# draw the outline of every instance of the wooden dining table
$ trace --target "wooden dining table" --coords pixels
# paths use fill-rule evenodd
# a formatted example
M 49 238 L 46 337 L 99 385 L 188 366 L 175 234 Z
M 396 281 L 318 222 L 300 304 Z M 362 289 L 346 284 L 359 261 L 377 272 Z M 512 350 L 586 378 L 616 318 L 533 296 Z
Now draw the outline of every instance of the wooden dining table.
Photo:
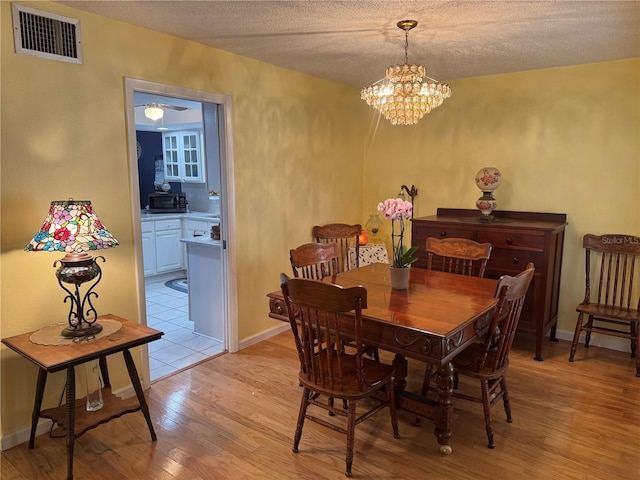
M 411 268 L 408 290 L 391 289 L 389 264 L 373 264 L 344 272 L 325 279 L 345 287 L 361 285 L 367 289 L 367 308 L 363 310 L 363 341 L 366 345 L 395 353 L 393 363 L 395 370 L 394 382 L 398 408 L 431 420 L 435 426 L 434 432 L 441 452 L 449 455 L 453 450 L 449 443 L 452 433 L 453 406 L 451 400 L 454 382 L 453 358 L 485 334 L 497 303 L 495 296 L 497 280 L 480 278 L 415 268 Z M 437 399 L 433 400 L 405 390 L 407 371 L 407 357 L 435 365 L 437 369 Z M 269 302 L 269 317 L 289 322 L 281 289 L 268 294 Z M 342 328 L 353 328 L 352 317 L 344 316 Z

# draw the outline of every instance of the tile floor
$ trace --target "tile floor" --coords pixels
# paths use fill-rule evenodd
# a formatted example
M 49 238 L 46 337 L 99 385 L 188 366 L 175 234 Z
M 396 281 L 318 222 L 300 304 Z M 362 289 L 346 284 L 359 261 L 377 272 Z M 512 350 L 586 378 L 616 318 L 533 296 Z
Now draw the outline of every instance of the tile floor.
M 207 358 L 220 354 L 225 350 L 222 341 L 198 334 L 193 331 L 193 324 L 188 317 L 188 295 L 184 293 L 165 286 L 166 279 L 162 281 L 149 282 L 145 284 L 146 296 L 147 325 L 164 332 L 162 338 L 149 344 L 150 379 L 152 382 L 160 378 L 188 367 Z

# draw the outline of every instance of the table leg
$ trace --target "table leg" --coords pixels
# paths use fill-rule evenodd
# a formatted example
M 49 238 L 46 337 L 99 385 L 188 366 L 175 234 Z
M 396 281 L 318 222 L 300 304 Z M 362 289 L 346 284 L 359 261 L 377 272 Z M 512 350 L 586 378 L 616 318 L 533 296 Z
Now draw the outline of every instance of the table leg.
M 444 454 L 451 454 L 452 450 L 449 444 L 449 440 L 452 433 L 451 429 L 453 413 L 453 407 L 451 399 L 454 383 L 454 368 L 451 362 L 448 363 L 439 368 L 437 375 L 438 411 L 434 420 L 435 426 L 434 432 L 440 447 L 440 452 Z
M 405 389 L 407 383 L 406 379 L 408 370 L 406 357 L 396 354 L 392 363 L 394 370 L 394 387 L 401 390 Z
M 67 368 L 66 404 L 67 420 L 67 433 L 66 437 L 67 455 L 67 480 L 73 480 L 73 460 L 75 437 L 75 405 L 76 397 L 75 378 L 75 367 L 72 366 Z
M 149 410 L 135 365 L 128 349 L 123 350 L 123 354 L 129 375 L 133 386 L 137 396 L 137 398 L 146 421 L 150 432 L 152 441 L 156 441 L 157 438 L 153 426 L 150 416 Z
M 34 449 L 36 431 L 38 422 L 40 415 L 44 391 L 46 383 L 47 371 L 39 367 L 33 411 L 32 414 L 32 422 L 29 442 L 27 446 L 31 449 Z

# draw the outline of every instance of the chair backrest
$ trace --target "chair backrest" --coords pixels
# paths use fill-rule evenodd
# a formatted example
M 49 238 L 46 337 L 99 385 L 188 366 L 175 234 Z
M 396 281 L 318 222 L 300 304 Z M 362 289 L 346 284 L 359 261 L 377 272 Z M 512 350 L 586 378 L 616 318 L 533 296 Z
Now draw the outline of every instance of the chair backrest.
M 452 273 L 483 277 L 492 247 L 490 243 L 479 243 L 469 239 L 461 238 L 450 238 L 440 239 L 433 237 L 427 237 L 426 242 L 425 249 L 427 253 L 427 269 L 431 270 L 433 269 Z
M 317 243 L 325 243 L 334 242 L 338 244 L 339 255 L 338 262 L 338 268 L 339 272 L 346 271 L 359 266 L 359 236 L 362 232 L 362 226 L 359 224 L 351 225 L 339 223 L 337 223 L 313 227 L 313 235 Z M 351 242 L 355 249 L 355 265 L 350 265 L 349 260 L 349 248 Z
M 294 277 L 297 278 L 301 277 L 311 279 L 320 280 L 327 276 L 332 276 L 338 274 L 338 261 L 339 255 L 337 243 L 332 242 L 330 243 L 308 243 L 290 250 L 290 260 Z
M 489 333 L 485 338 L 481 354 L 477 366 L 478 371 L 487 366 L 495 371 L 504 367 L 513 342 L 527 291 L 534 275 L 535 268 L 533 263 L 529 263 L 524 271 L 514 277 L 505 275 L 499 279 L 497 289 L 498 305 L 494 311 L 489 329 Z M 490 356 L 492 363 L 485 366 L 490 351 L 495 354 Z
M 586 257 L 585 262 L 586 277 L 584 303 L 594 303 L 628 310 L 633 308 L 640 310 L 639 290 L 636 283 L 634 291 L 634 275 L 640 252 L 640 237 L 621 234 L 609 234 L 598 236 L 587 233 L 583 238 L 583 245 Z M 592 288 L 592 279 L 596 288 Z M 638 305 L 633 304 L 636 300 Z
M 367 291 L 362 285 L 347 288 L 334 284 L 299 278 L 288 278 L 285 274 L 281 274 L 281 286 L 301 366 L 307 381 L 312 382 L 319 390 L 340 391 L 346 387 L 354 388 L 354 385 L 345 385 L 343 381 L 347 376 L 353 378 L 353 370 L 356 369 L 359 388 L 363 390 L 366 385 L 371 386 L 366 380 L 362 356 L 364 350 L 362 342 L 362 309 L 367 307 Z M 355 363 L 353 359 L 354 355 L 348 354 L 343 347 L 349 343 L 355 347 Z M 354 344 L 345 334 L 356 335 Z M 351 371 L 351 375 L 346 375 L 347 371 Z

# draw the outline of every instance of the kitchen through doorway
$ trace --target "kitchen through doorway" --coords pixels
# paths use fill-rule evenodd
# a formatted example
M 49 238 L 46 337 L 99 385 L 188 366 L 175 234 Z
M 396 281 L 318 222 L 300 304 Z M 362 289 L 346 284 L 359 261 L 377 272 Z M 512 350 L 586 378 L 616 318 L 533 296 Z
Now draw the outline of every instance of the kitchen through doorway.
M 236 306 L 229 300 L 236 292 L 229 292 L 230 278 L 236 273 L 226 247 L 229 237 L 233 237 L 233 203 L 229 201 L 234 182 L 227 175 L 231 155 L 230 144 L 230 99 L 225 96 L 136 80 L 127 79 L 128 120 L 130 137 L 135 145 L 136 162 L 131 162 L 132 189 L 138 270 L 141 322 L 164 332 L 163 338 L 148 345 L 148 352 L 142 353 L 142 372 L 151 382 L 227 351 L 237 351 L 237 335 Z M 207 243 L 215 253 L 220 281 L 204 285 L 209 280 L 200 278 L 195 285 L 189 285 L 189 256 L 187 252 L 194 240 Z M 193 304 L 204 295 L 216 298 L 216 315 L 202 319 Z M 181 198 L 180 207 L 165 211 L 148 207 L 150 196 L 165 195 L 161 204 L 168 198 Z M 179 153 L 179 169 L 171 170 L 165 160 L 171 148 Z M 221 237 L 215 242 L 210 240 L 210 225 L 218 225 Z M 149 118 L 144 112 L 149 107 L 162 109 L 162 115 Z M 214 329 L 202 324 L 209 321 L 221 322 Z M 177 145 L 168 143 L 166 139 L 177 140 Z M 206 238 L 193 237 L 207 234 Z

